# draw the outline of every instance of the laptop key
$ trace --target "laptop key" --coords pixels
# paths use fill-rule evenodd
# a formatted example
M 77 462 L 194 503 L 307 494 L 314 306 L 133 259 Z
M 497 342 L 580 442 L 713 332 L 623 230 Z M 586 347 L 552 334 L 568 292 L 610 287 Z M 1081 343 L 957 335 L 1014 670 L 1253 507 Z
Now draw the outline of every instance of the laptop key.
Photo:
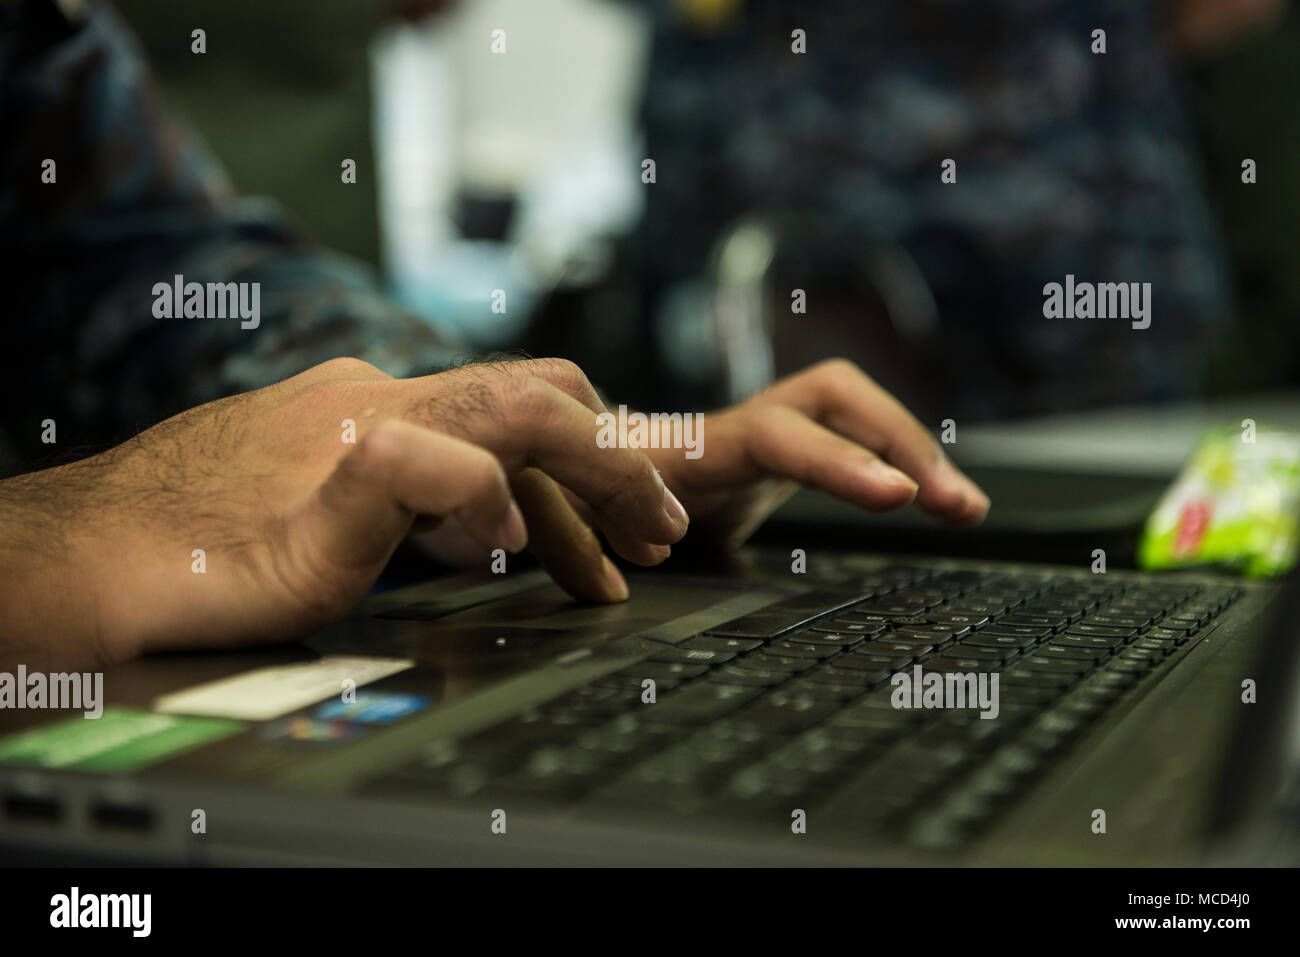
M 988 623 L 988 617 L 979 615 L 950 613 L 943 611 L 928 614 L 925 620 L 935 625 L 951 625 L 967 630 L 980 627 Z
M 893 632 L 914 637 L 930 638 L 940 642 L 948 642 L 968 633 L 970 629 L 964 626 L 942 625 L 929 624 L 927 625 L 896 627 Z
M 752 669 L 765 671 L 782 672 L 789 674 L 806 670 L 816 665 L 818 659 L 766 653 L 765 651 L 755 651 L 739 658 L 733 663 L 731 667 L 744 670 Z
M 730 718 L 728 724 L 741 728 L 749 728 L 764 734 L 787 734 L 803 731 L 821 722 L 841 709 L 840 702 L 820 700 L 810 695 L 789 693 L 783 691 L 768 696 Z
M 885 630 L 884 624 L 880 622 L 857 622 L 837 620 L 812 626 L 809 630 L 815 632 L 834 634 L 851 634 L 855 633 L 864 636 L 877 634 Z
M 950 647 L 944 651 L 945 656 L 955 656 L 980 660 L 986 662 L 1000 662 L 1008 660 L 1019 653 L 1018 648 L 972 646 L 964 642 L 959 642 L 954 646 Z M 933 659 L 926 659 L 928 663 Z
M 1144 669 L 1132 670 L 1121 670 L 1114 667 L 1119 658 L 1109 660 L 1090 680 L 1083 693 L 1091 693 L 1097 689 L 1114 689 L 1125 690 L 1141 677 Z
M 972 762 L 975 756 L 971 750 L 946 744 L 926 746 L 918 740 L 903 743 L 888 752 L 874 766 L 871 773 L 871 785 L 883 793 L 905 793 L 919 798 Z
M 923 614 L 930 606 L 923 602 L 900 602 L 888 600 L 858 605 L 854 610 L 862 613 L 874 615 L 891 619 L 900 616 L 914 616 L 923 617 Z
M 820 646 L 846 648 L 852 647 L 860 644 L 866 640 L 868 636 L 862 633 L 847 632 L 814 631 L 810 630 L 806 632 L 796 632 L 781 640 L 794 644 L 806 644 L 812 646 Z
M 877 640 L 863 647 L 877 654 L 901 657 L 905 656 L 914 660 L 925 656 L 934 650 L 934 645 L 918 640 L 911 642 L 892 641 L 886 638 Z
M 816 671 L 787 686 L 788 692 L 796 694 L 805 694 L 821 700 L 844 702 L 860 696 L 865 689 L 862 683 L 843 680 L 836 676 L 827 677 Z
M 887 616 L 860 612 L 850 609 L 833 614 L 828 621 L 835 622 L 875 624 L 887 625 L 890 620 Z
M 721 664 L 736 657 L 736 652 L 730 651 L 683 648 L 679 646 L 671 646 L 654 652 L 646 659 L 653 662 L 715 665 Z
M 853 685 L 858 688 L 859 693 L 885 681 L 893 674 L 895 669 L 888 669 L 875 665 L 863 668 L 845 667 L 838 667 L 839 662 L 849 660 L 847 658 L 837 659 L 835 664 L 821 667 L 801 678 L 800 681 Z
M 1125 657 L 1121 655 L 1108 661 L 1105 666 L 1106 670 L 1112 673 L 1128 672 L 1136 674 L 1140 674 L 1150 669 L 1153 663 L 1150 658 L 1144 656 L 1138 657 Z
M 760 748 L 755 744 L 746 742 L 737 737 L 726 739 L 710 735 L 697 735 L 679 745 L 664 756 L 669 764 L 668 774 L 677 780 L 702 784 L 708 789 L 722 782 L 739 768 L 751 763 L 760 752 Z
M 763 650 L 768 654 L 775 654 L 787 657 L 822 659 L 832 657 L 840 653 L 841 649 L 834 645 L 819 645 L 811 643 L 790 641 L 783 639 L 777 639 L 766 644 Z
M 1172 606 L 1168 603 L 1160 602 L 1121 601 L 1108 602 L 1100 612 L 1104 614 L 1140 617 L 1155 619 L 1167 613 Z
M 774 686 L 782 683 L 792 677 L 789 672 L 782 671 L 778 672 L 753 669 L 740 669 L 731 664 L 711 672 L 705 682 L 759 688 L 764 688 Z
M 980 630 L 979 634 L 987 636 L 994 636 L 1028 638 L 1035 641 L 1040 640 L 1052 634 L 1051 629 L 1039 626 L 1026 626 L 1002 625 L 999 621 L 994 623 Z
M 941 720 L 928 726 L 918 733 L 917 741 L 925 746 L 943 745 L 966 748 L 979 752 L 987 750 L 1008 739 L 1016 730 L 1015 725 L 1002 721 L 998 719 L 966 721 Z
M 957 653 L 937 655 L 927 659 L 924 665 L 928 671 L 940 671 L 953 673 L 984 672 L 996 671 L 1000 665 L 1000 661 L 985 659 L 965 657 Z
M 1084 622 L 1071 625 L 1065 633 L 1072 635 L 1093 636 L 1111 638 L 1126 639 L 1136 634 L 1136 629 L 1094 625 L 1089 625 L 1086 618 Z
M 837 659 L 836 665 L 850 657 L 854 659 L 864 659 L 874 662 L 884 669 L 895 670 L 910 667 L 913 662 L 913 657 L 876 653 L 874 645 L 866 645 L 851 651 L 850 655 L 842 659 Z
M 1182 644 L 1186 642 L 1188 637 L 1185 631 L 1160 627 L 1156 627 L 1145 633 L 1143 637 L 1148 639 L 1164 641 L 1170 641 L 1176 644 Z
M 1164 657 L 1160 652 L 1147 649 L 1140 649 L 1136 650 L 1127 650 L 1116 658 L 1116 662 L 1131 662 L 1153 667 L 1161 663 Z
M 1072 604 L 1068 605 L 1056 603 L 1036 603 L 1028 603 L 1017 610 L 1019 614 L 1056 618 L 1064 618 L 1071 621 L 1081 618 L 1087 608 Z
M 1108 655 L 1110 650 L 1104 648 L 1090 647 L 1074 647 L 1067 645 L 1050 643 L 1036 647 L 1033 652 L 1034 656 L 1060 659 L 1087 660 L 1095 661 Z
M 625 679 L 639 684 L 646 679 L 653 679 L 657 685 L 673 685 L 700 676 L 709 670 L 708 665 L 704 664 L 666 663 L 647 661 L 621 670 L 608 677 Z
M 961 599 L 957 601 L 944 606 L 944 611 L 957 614 L 989 618 L 1003 614 L 1007 609 L 1007 605 L 999 603 L 977 602 L 966 599 Z
M 738 654 L 750 651 L 760 647 L 763 642 L 759 639 L 726 638 L 703 635 L 699 635 L 686 639 L 674 647 L 681 649 L 712 651 L 732 651 Z
M 574 745 L 582 749 L 633 755 L 642 753 L 648 749 L 655 748 L 672 739 L 678 733 L 662 724 L 644 723 L 633 713 L 626 713 L 603 725 L 581 733 L 574 741 Z
M 1043 628 L 1053 631 L 1065 627 L 1069 622 L 1067 618 L 1038 615 L 1022 614 L 1008 614 L 999 618 L 997 624 L 1004 627 L 1009 626 Z
M 579 723 L 592 724 L 613 716 L 625 710 L 634 702 L 629 695 L 623 694 L 611 699 L 602 700 L 567 697 L 542 705 L 540 709 L 543 713 L 550 715 L 559 715 L 578 719 Z M 603 688 L 612 691 L 616 689 Z
M 1075 659 L 1058 657 L 1033 653 L 1017 661 L 1017 666 L 1030 671 L 1082 675 L 1092 670 L 1096 665 L 1095 659 L 1089 658 Z
M 1080 636 L 1068 634 L 1063 634 L 1052 637 L 1045 647 L 1059 646 L 1064 647 L 1093 648 L 1107 653 L 1123 646 L 1123 639 L 1111 638 L 1096 636 Z
M 1125 651 L 1140 650 L 1149 650 L 1157 652 L 1162 655 L 1171 653 L 1176 647 L 1175 643 L 1171 641 L 1164 641 L 1157 639 L 1142 637 L 1133 642 Z
M 1027 668 L 1021 661 L 1017 661 L 1013 667 L 1002 671 L 1000 677 L 1002 690 L 1008 691 L 1019 685 L 1027 687 L 1062 688 L 1074 683 L 1079 678 L 1077 674 L 1063 672 L 1054 668 Z M 1056 661 L 1048 663 L 1054 665 Z
M 824 730 L 850 735 L 866 744 L 878 747 L 887 745 L 914 732 L 928 716 L 925 712 L 913 710 L 884 710 L 860 707 L 855 704 L 846 707 L 831 717 L 825 726 Z
M 999 694 L 1001 707 L 1016 706 L 1040 711 L 1044 708 L 1052 705 L 1062 697 L 1073 683 L 1067 676 L 1050 676 L 1039 674 L 1038 678 L 1061 678 L 1065 681 L 1056 681 L 1046 684 L 1028 684 L 1010 679 L 1008 672 L 1002 671 Z
M 690 724 L 708 721 L 721 717 L 756 699 L 764 693 L 762 688 L 705 682 L 664 696 L 655 703 L 640 705 L 635 713 L 641 722 L 653 724 L 671 723 L 678 724 Z
M 800 752 L 806 755 L 829 754 L 838 763 L 851 759 L 860 759 L 867 752 L 879 749 L 879 745 L 870 737 L 854 734 L 850 728 L 827 726 L 812 729 L 802 734 L 783 749 L 791 753 Z
M 980 647 L 994 649 L 1002 649 L 1017 650 L 1035 645 L 1037 640 L 1033 636 L 995 635 L 988 634 L 986 630 L 981 630 L 964 638 L 960 643 L 961 647 Z
M 1116 627 L 1120 628 L 1140 630 L 1149 626 L 1152 622 L 1150 617 L 1131 615 L 1112 614 L 1099 612 L 1088 616 L 1084 620 L 1084 624 Z
M 835 659 L 825 667 L 817 669 L 813 674 L 824 673 L 829 668 L 849 671 L 874 672 L 879 671 L 889 673 L 896 669 L 882 663 L 880 658 L 855 655 L 845 655 Z M 911 666 L 908 661 L 903 667 Z M 897 659 L 884 659 L 892 662 Z
M 725 790 L 714 799 L 714 810 L 720 815 L 730 817 L 738 815 L 752 815 L 764 818 L 782 813 L 793 802 L 805 803 L 813 784 L 814 775 L 807 772 L 780 768 L 768 763 L 747 767 L 736 773 L 727 784 Z

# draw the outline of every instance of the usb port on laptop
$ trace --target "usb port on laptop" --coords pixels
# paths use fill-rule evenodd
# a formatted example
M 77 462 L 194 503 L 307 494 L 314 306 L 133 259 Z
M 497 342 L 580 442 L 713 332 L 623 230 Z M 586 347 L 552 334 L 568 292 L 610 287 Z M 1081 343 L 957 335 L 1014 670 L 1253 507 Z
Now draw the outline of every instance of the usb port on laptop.
M 11 820 L 28 823 L 56 823 L 62 818 L 63 810 L 60 802 L 53 797 L 10 792 L 3 799 L 4 816 Z
M 154 812 L 148 807 L 136 805 L 127 805 L 100 801 L 91 807 L 91 820 L 100 828 L 117 830 L 146 831 L 152 829 L 154 822 Z

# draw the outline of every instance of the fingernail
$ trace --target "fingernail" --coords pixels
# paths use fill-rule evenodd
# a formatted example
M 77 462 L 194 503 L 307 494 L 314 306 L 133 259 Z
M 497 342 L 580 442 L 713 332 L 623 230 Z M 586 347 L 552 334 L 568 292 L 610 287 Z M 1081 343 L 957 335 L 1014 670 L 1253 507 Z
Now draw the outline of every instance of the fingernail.
M 528 539 L 527 528 L 521 512 L 517 504 L 511 501 L 506 517 L 498 528 L 498 535 L 503 547 L 511 554 L 518 554 L 526 547 Z
M 918 489 L 917 482 L 901 471 L 880 460 L 876 460 L 868 463 L 867 474 L 872 480 L 907 488 L 914 492 Z
M 688 525 L 690 520 L 686 510 L 669 488 L 665 484 L 664 489 L 664 506 L 666 514 L 675 523 L 684 527 Z
M 618 569 L 607 556 L 602 555 L 602 560 L 606 586 L 613 600 L 624 601 L 629 597 L 629 589 L 626 581 Z

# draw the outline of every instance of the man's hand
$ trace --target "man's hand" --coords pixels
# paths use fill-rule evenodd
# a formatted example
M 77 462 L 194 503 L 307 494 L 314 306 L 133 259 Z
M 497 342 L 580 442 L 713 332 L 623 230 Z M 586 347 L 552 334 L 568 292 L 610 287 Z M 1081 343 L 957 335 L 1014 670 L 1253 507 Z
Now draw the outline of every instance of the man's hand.
M 778 382 L 750 400 L 704 419 L 703 455 L 687 460 L 680 450 L 654 449 L 647 452 L 692 515 L 694 536 L 708 535 L 732 547 L 744 541 L 799 485 L 817 488 L 871 511 L 891 510 L 916 501 L 921 508 L 952 525 L 970 525 L 982 521 L 990 507 L 988 497 L 949 462 L 939 445 L 918 421 L 895 399 L 850 361 L 829 359 Z
M 452 516 L 478 543 L 517 552 L 531 539 L 538 552 L 581 556 L 587 575 L 570 588 L 585 597 L 607 601 L 626 598 L 626 588 L 589 526 L 575 520 L 558 482 L 578 498 L 614 549 L 632 562 L 655 563 L 685 533 L 688 518 L 643 452 L 598 448 L 596 414 L 605 408 L 577 366 L 558 359 L 474 365 L 427 377 L 397 381 L 358 359 L 323 363 L 280 384 L 185 411 L 98 457 L 0 483 L 0 596 L 5 608 L 4 646 L 116 660 L 163 647 L 231 645 L 300 635 L 341 616 L 367 592 L 397 545 L 419 518 L 425 528 Z
M 701 519 L 699 532 L 733 545 L 741 542 L 798 483 L 814 486 L 872 510 L 895 508 L 913 501 L 950 522 L 981 520 L 988 500 L 949 464 L 929 435 L 900 405 L 851 364 L 832 360 L 779 383 L 747 403 L 706 418 L 703 456 L 693 460 L 673 449 L 602 448 L 597 440 L 601 401 L 576 365 L 558 359 L 474 365 L 417 379 L 394 380 L 366 363 L 344 359 L 329 362 L 271 387 L 192 409 L 99 456 L 0 483 L 0 596 L 5 608 L 4 650 L 116 660 L 158 648 L 231 645 L 299 636 L 341 616 L 364 596 L 405 534 L 449 520 L 482 547 L 517 552 L 527 544 L 561 585 L 580 598 L 615 602 L 628 596 L 623 578 L 604 554 L 596 529 L 624 559 L 647 566 L 663 560 L 690 522 L 673 486 Z
M 701 456 L 688 460 L 681 448 L 652 448 L 645 451 L 692 516 L 691 539 L 729 547 L 740 545 L 799 485 L 817 488 L 871 511 L 885 511 L 916 502 L 920 507 L 950 524 L 967 525 L 981 522 L 990 506 L 987 496 L 951 464 L 933 438 L 901 404 L 850 362 L 830 359 L 779 382 L 747 402 L 703 418 Z M 589 583 L 602 575 L 597 551 L 554 546 L 570 538 L 579 541 L 586 531 L 587 510 L 575 496 L 569 510 L 553 499 L 547 544 L 533 549 L 555 580 L 573 594 L 591 595 Z M 440 555 L 449 556 L 454 526 L 437 534 Z M 656 562 L 668 556 L 668 547 L 649 548 L 647 558 Z

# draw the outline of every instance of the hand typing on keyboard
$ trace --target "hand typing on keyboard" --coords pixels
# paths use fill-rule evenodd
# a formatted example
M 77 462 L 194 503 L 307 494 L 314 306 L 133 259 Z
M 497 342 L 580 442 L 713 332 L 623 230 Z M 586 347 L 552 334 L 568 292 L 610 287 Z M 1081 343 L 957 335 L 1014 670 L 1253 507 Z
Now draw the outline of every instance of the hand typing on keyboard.
M 697 516 L 697 532 L 733 544 L 743 540 L 796 483 L 810 484 L 869 509 L 889 509 L 914 501 L 949 522 L 978 522 L 988 508 L 985 496 L 949 464 L 931 437 L 897 402 L 851 364 L 832 360 L 782 381 L 746 403 L 705 418 L 705 454 L 689 459 L 680 450 L 606 446 L 596 440 L 605 406 L 578 366 L 558 359 L 474 365 L 401 381 L 360 360 L 339 358 L 269 387 L 191 409 L 98 456 L 0 483 L 0 597 L 8 616 L 3 653 L 39 651 L 112 661 L 162 647 L 231 645 L 300 636 L 342 615 L 368 591 L 402 537 L 420 526 L 453 525 L 484 550 L 531 548 L 556 581 L 576 596 L 607 603 L 627 597 L 626 583 L 604 553 L 596 528 L 624 559 L 647 566 L 661 562 Z
M 952 465 L 929 432 L 893 397 L 851 362 L 831 359 L 786 378 L 742 404 L 705 418 L 705 455 L 691 460 L 670 449 L 652 449 L 647 452 L 690 512 L 696 535 L 706 532 L 732 545 L 744 541 L 799 484 L 819 489 L 862 507 L 882 512 L 914 502 L 941 520 L 962 525 L 979 523 L 989 510 L 988 496 Z

